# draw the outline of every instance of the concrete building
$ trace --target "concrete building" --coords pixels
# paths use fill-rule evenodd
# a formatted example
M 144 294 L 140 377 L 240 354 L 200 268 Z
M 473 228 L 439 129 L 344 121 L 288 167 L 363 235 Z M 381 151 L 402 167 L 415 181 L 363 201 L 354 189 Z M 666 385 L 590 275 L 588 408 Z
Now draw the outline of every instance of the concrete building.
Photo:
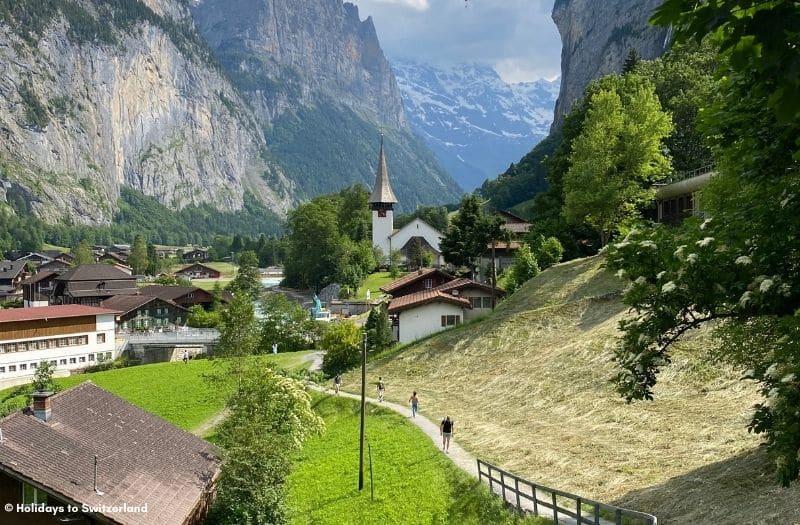
M 65 371 L 81 369 L 115 357 L 115 318 L 118 312 L 114 310 L 80 305 L 61 305 L 29 308 L 0 310 L 0 388 L 30 381 L 41 361 L 48 361 L 55 366 L 57 371 Z

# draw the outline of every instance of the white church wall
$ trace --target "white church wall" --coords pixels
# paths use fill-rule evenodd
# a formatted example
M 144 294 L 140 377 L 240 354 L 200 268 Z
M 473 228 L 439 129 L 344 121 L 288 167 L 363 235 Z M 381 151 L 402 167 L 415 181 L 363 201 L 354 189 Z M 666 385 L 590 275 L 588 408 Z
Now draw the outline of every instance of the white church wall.
M 390 239 L 393 232 L 393 210 L 385 210 L 385 217 L 380 217 L 378 210 L 372 210 L 372 238 L 373 246 L 380 248 L 387 261 L 392 247 Z

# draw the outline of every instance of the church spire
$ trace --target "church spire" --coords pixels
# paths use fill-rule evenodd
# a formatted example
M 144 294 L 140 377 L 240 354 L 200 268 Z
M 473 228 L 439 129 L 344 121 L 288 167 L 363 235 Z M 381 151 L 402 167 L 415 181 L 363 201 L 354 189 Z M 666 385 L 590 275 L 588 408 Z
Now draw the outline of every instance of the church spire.
M 392 190 L 389 182 L 388 171 L 384 154 L 383 133 L 381 133 L 381 141 L 375 185 L 374 186 L 368 202 L 371 204 L 393 204 L 398 202 L 396 197 Z

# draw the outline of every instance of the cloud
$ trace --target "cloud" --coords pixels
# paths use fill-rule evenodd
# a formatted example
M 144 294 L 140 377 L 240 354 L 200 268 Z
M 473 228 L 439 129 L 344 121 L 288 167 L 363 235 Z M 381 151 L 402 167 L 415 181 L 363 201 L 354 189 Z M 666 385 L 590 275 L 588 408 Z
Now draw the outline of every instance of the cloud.
M 559 75 L 561 42 L 556 28 L 550 17 L 553 0 L 356 0 L 361 17 L 372 16 L 384 52 L 390 57 L 405 58 L 436 64 L 469 63 L 488 64 L 495 68 L 505 80 L 514 82 L 539 78 L 552 79 Z

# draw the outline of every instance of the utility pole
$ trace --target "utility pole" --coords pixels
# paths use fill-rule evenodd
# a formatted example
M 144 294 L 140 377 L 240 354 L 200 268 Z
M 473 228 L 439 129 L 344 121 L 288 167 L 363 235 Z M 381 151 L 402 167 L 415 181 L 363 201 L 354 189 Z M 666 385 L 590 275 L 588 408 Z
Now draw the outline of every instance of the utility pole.
M 364 482 L 364 452 L 365 430 L 365 398 L 366 384 L 367 338 L 366 332 L 364 332 L 363 337 L 362 362 L 361 373 L 361 403 L 360 426 L 360 440 L 359 463 L 359 472 L 358 489 L 360 492 L 363 488 Z

